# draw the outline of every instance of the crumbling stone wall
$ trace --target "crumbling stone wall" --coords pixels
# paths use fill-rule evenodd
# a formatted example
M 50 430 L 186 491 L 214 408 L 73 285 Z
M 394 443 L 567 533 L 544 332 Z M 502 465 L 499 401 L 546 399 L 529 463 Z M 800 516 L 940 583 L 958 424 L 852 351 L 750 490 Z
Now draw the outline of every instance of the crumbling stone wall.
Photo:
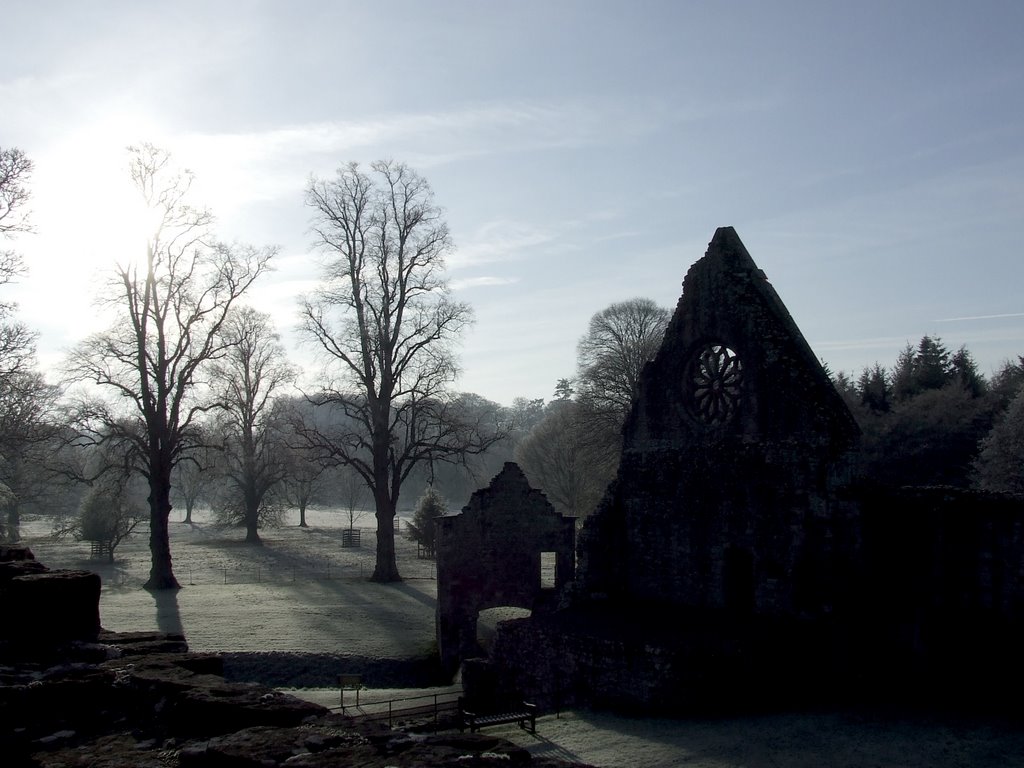
M 97 573 L 77 570 L 52 570 L 37 561 L 28 548 L 0 547 L 0 612 L 5 618 L 0 624 L 0 648 L 8 646 L 39 647 L 78 641 L 94 641 L 100 629 L 99 604 L 101 581 Z
M 488 734 L 411 734 L 392 730 L 382 721 L 331 714 L 323 707 L 281 693 L 258 683 L 226 682 L 223 659 L 218 655 L 188 653 L 184 636 L 159 632 L 112 633 L 77 621 L 46 625 L 43 631 L 26 623 L 35 617 L 12 613 L 12 603 L 2 603 L 7 632 L 0 636 L 0 763 L 4 766 L 464 766 L 504 762 L 518 766 L 550 765 L 543 757 L 534 761 L 528 751 Z M 0 547 L 0 582 L 4 597 L 39 596 L 49 600 L 46 611 L 83 618 L 95 614 L 98 591 L 79 589 L 81 579 L 68 577 L 69 572 L 50 571 L 36 561 L 29 550 Z M 7 637 L 20 633 L 32 638 L 32 644 L 6 642 Z M 28 590 L 17 579 L 65 573 L 63 577 L 30 580 Z M 435 720 L 433 724 L 456 725 L 454 718 Z M 27 606 L 25 602 L 13 604 L 16 610 Z
M 644 371 L 640 391 L 624 429 L 624 448 L 617 479 L 596 514 L 586 522 L 580 545 L 581 588 L 587 594 L 765 615 L 813 614 L 831 610 L 830 598 L 818 585 L 835 578 L 834 564 L 848 559 L 843 550 L 854 545 L 845 534 L 851 510 L 839 501 L 834 489 L 844 478 L 846 457 L 859 435 L 855 422 L 783 304 L 732 228 L 719 228 L 706 253 L 685 276 L 683 292 L 658 355 Z
M 626 424 L 618 476 L 580 534 L 578 572 L 564 610 L 499 626 L 490 660 L 503 687 L 551 706 L 579 703 L 644 708 L 702 707 L 724 694 L 726 706 L 779 701 L 783 695 L 819 702 L 831 697 L 991 703 L 990 690 L 1018 691 L 1024 681 L 1024 500 L 943 488 L 878 489 L 849 477 L 860 431 L 780 299 L 731 228 L 722 228 L 685 277 L 683 292 L 657 357 L 645 368 L 638 396 Z
M 532 488 L 518 465 L 509 461 L 487 488 L 476 491 L 460 514 L 437 519 L 437 637 L 442 663 L 452 670 L 460 660 L 478 654 L 476 625 L 480 610 L 501 606 L 514 606 L 535 610 L 553 602 L 555 594 L 575 576 L 575 519 L 557 514 L 541 491 Z M 546 552 L 555 553 L 555 577 L 550 589 L 543 588 L 541 577 L 541 555 Z

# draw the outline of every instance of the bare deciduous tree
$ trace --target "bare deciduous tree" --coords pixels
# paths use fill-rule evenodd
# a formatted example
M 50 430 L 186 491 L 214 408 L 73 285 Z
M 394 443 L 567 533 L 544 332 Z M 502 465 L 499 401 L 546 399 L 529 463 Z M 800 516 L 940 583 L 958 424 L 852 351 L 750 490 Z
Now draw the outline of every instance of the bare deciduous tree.
M 4 234 L 29 230 L 29 225 L 25 207 L 30 195 L 27 182 L 33 170 L 33 164 L 23 151 L 17 148 L 0 149 L 0 233 Z
M 368 491 L 365 481 L 357 472 L 347 467 L 341 467 L 332 479 L 337 490 L 338 496 L 342 509 L 347 516 L 348 530 L 354 530 L 356 522 L 360 520 L 364 514 Z
M 573 401 L 556 401 L 549 405 L 544 417 L 517 446 L 515 457 L 533 486 L 543 491 L 556 509 L 562 514 L 579 517 L 587 516 L 596 507 L 615 468 L 606 466 L 606 456 L 595 454 L 579 404 Z
M 580 340 L 577 347 L 578 371 L 576 380 L 577 398 L 584 403 L 593 416 L 610 421 L 618 429 L 628 414 L 639 386 L 641 374 L 646 363 L 654 358 L 662 342 L 670 317 L 670 311 L 645 298 L 636 298 L 612 304 L 592 317 L 587 332 Z
M 176 464 L 172 479 L 175 494 L 185 506 L 185 516 L 182 522 L 193 526 L 192 514 L 201 500 L 208 500 L 209 492 L 212 487 L 212 472 L 215 462 L 206 429 L 199 429 L 200 437 L 195 441 L 196 445 Z
M 173 573 L 168 531 L 172 471 L 190 446 L 197 416 L 215 406 L 202 390 L 200 375 L 206 364 L 223 356 L 231 345 L 222 332 L 226 317 L 241 295 L 268 267 L 276 249 L 216 242 L 210 237 L 211 213 L 187 204 L 192 174 L 174 170 L 168 153 L 150 145 L 131 148 L 130 177 L 156 221 L 140 261 L 120 264 L 103 302 L 114 310 L 117 318 L 111 330 L 88 337 L 69 355 L 68 372 L 73 380 L 90 381 L 114 396 L 80 403 L 78 424 L 84 437 L 93 441 L 124 440 L 130 444 L 132 465 L 146 478 L 149 488 L 151 571 L 145 588 L 154 590 L 180 587 Z
M 17 234 L 31 232 L 27 207 L 30 191 L 27 184 L 33 170 L 33 163 L 19 148 L 0 149 L 0 239 L 9 239 Z M 0 301 L 0 389 L 9 390 L 16 389 L 15 379 L 30 374 L 34 362 L 36 334 L 21 323 L 10 319 L 16 307 L 12 303 Z M 25 271 L 21 255 L 11 249 L 0 249 L 0 286 L 10 283 Z
M 20 534 L 21 509 L 26 503 L 42 501 L 56 491 L 57 482 L 53 459 L 53 449 L 56 443 L 56 420 L 52 418 L 60 393 L 59 388 L 46 382 L 41 373 L 33 372 L 15 372 L 0 378 L 0 480 L 11 492 L 0 504 L 6 519 L 0 528 L 10 541 L 17 541 Z
M 658 353 L 671 313 L 645 297 L 612 304 L 592 317 L 586 334 L 580 339 L 577 349 L 577 374 L 571 383 L 560 379 L 556 396 L 543 421 L 519 446 L 519 455 L 531 482 L 537 482 L 562 510 L 578 516 L 589 514 L 614 476 L 621 452 L 621 429 L 637 393 L 644 365 Z
M 373 581 L 400 581 L 395 555 L 393 522 L 402 485 L 417 464 L 431 460 L 453 459 L 484 450 L 490 442 L 465 424 L 451 418 L 447 388 L 458 373 L 453 344 L 473 318 L 469 305 L 452 299 L 444 275 L 445 257 L 452 247 L 449 231 L 426 180 L 403 164 L 376 161 L 370 178 L 354 163 L 340 169 L 333 180 L 312 180 L 305 198 L 314 211 L 313 230 L 326 258 L 322 287 L 302 304 L 303 330 L 325 355 L 333 375 L 314 401 L 341 409 L 347 417 L 344 431 L 307 433 L 333 461 L 358 471 L 373 495 L 377 521 L 377 550 Z
M 282 497 L 287 504 L 299 511 L 299 527 L 307 528 L 306 513 L 309 506 L 321 500 L 324 490 L 328 486 L 327 465 L 318 459 L 316 449 L 308 445 L 290 444 L 286 440 L 284 447 L 284 457 L 285 469 L 281 484 Z
M 229 518 L 240 517 L 246 528 L 246 542 L 260 543 L 258 528 L 273 499 L 272 491 L 282 480 L 286 470 L 282 422 L 274 417 L 274 399 L 283 388 L 294 381 L 295 371 L 287 362 L 284 349 L 267 315 L 245 305 L 231 312 L 221 333 L 228 351 L 211 365 L 212 378 L 218 390 L 223 409 L 220 433 L 221 464 L 228 488 L 222 499 Z
M 0 237 L 9 238 L 15 234 L 31 231 L 27 208 L 30 192 L 27 183 L 34 167 L 32 161 L 18 148 L 0 148 Z M 0 285 L 8 283 L 23 271 L 23 263 L 19 254 L 12 250 L 0 250 Z M 1 305 L 8 312 L 11 305 Z
M 34 371 L 36 334 L 11 317 L 16 307 L 13 303 L 0 301 L 0 463 L 6 490 L 2 505 L 6 512 L 6 524 L 0 524 L 0 532 L 13 541 L 19 537 L 20 506 L 31 494 L 30 487 L 39 477 L 39 457 L 32 452 L 45 438 L 44 411 L 52 407 L 57 395 L 56 389 L 47 385 L 40 374 Z M 28 182 L 33 170 L 33 163 L 19 148 L 0 149 L 0 239 L 7 240 L 18 234 L 32 232 L 27 205 L 30 197 Z M 0 285 L 8 284 L 25 272 L 24 263 L 19 253 L 10 249 L 0 249 Z

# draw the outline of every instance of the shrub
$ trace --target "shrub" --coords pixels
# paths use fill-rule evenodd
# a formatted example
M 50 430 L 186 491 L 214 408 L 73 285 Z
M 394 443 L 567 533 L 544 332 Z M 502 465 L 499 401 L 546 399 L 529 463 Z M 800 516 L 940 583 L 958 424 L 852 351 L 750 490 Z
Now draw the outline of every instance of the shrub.
M 432 487 L 428 487 L 418 501 L 412 520 L 407 523 L 407 534 L 409 539 L 416 542 L 427 557 L 434 557 L 436 545 L 436 527 L 434 519 L 447 513 L 447 506 L 442 496 Z
M 138 492 L 134 491 L 123 482 L 115 479 L 104 479 L 91 487 L 82 498 L 77 521 L 72 531 L 77 539 L 102 543 L 112 563 L 114 558 L 114 551 L 121 541 L 128 536 L 142 520 L 146 518 L 146 507 Z

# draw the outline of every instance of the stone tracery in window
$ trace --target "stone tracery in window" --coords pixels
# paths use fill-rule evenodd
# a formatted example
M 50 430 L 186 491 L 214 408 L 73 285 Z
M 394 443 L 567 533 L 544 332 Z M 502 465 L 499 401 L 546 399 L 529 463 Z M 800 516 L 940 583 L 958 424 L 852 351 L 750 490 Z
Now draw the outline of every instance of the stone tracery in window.
M 694 414 L 709 424 L 721 424 L 727 422 L 735 413 L 739 404 L 742 380 L 742 363 L 736 352 L 722 344 L 712 343 L 702 348 L 694 357 L 689 367 L 688 376 Z

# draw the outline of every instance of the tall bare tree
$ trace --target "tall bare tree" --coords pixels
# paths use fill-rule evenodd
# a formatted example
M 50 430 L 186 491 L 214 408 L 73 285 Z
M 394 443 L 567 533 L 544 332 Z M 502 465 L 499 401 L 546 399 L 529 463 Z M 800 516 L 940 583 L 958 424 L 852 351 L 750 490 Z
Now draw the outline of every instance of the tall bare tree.
M 197 415 L 216 406 L 202 386 L 201 374 L 208 363 L 223 356 L 233 343 L 222 333 L 226 317 L 239 298 L 269 266 L 276 249 L 217 242 L 210 235 L 211 213 L 188 204 L 192 173 L 175 169 L 167 152 L 147 144 L 130 149 L 130 177 L 155 221 L 139 260 L 120 263 L 102 300 L 117 316 L 111 329 L 85 339 L 69 356 L 67 367 L 71 379 L 94 383 L 114 397 L 81 402 L 79 423 L 83 438 L 95 442 L 124 439 L 131 446 L 130 459 L 149 484 L 151 571 L 145 588 L 155 590 L 180 587 L 173 573 L 168 526 L 172 470 L 192 445 Z
M 48 385 L 40 374 L 34 370 L 36 333 L 14 318 L 15 304 L 0 300 L 0 483 L 6 487 L 3 504 L 6 512 L 6 524 L 0 523 L 0 532 L 13 541 L 18 539 L 21 505 L 38 492 L 42 463 L 37 450 L 51 432 L 46 427 L 47 411 L 53 408 L 58 393 L 57 389 Z M 19 234 L 32 232 L 28 206 L 31 193 L 28 185 L 34 165 L 21 149 L 0 147 L 0 240 L 9 241 Z M 0 248 L 0 286 L 9 284 L 25 272 L 24 260 L 15 249 Z
M 34 168 L 32 161 L 19 148 L 0 149 L 0 240 L 9 240 L 17 235 L 32 232 L 27 205 L 30 198 L 28 183 Z M 12 303 L 0 301 L 0 399 L 9 391 L 17 393 L 17 380 L 31 374 L 34 363 L 36 334 L 28 329 L 24 324 L 11 318 L 16 306 Z M 21 255 L 13 249 L 0 249 L 0 286 L 9 284 L 26 271 Z
M 185 515 L 182 522 L 193 526 L 192 514 L 201 501 L 209 501 L 213 483 L 213 469 L 216 463 L 208 429 L 203 425 L 196 433 L 195 446 L 177 462 L 172 477 L 174 497 L 185 505 Z
M 0 148 L 0 236 L 7 239 L 18 233 L 31 232 L 27 206 L 30 195 L 28 181 L 34 168 L 32 161 L 18 148 Z M 23 272 L 23 263 L 19 254 L 12 250 L 0 250 L 0 285 L 7 283 Z
M 549 405 L 543 418 L 516 447 L 515 458 L 534 487 L 543 491 L 557 511 L 568 516 L 584 517 L 590 514 L 597 506 L 608 482 L 615 472 L 615 466 L 608 467 L 604 453 L 595 450 L 589 434 L 589 426 L 578 403 L 570 400 L 556 400 Z
M 283 420 L 274 418 L 275 396 L 294 381 L 295 371 L 287 361 L 285 351 L 268 315 L 243 305 L 230 314 L 221 333 L 228 346 L 226 353 L 211 365 L 212 378 L 218 390 L 223 409 L 222 427 L 220 431 L 223 472 L 227 481 L 227 493 L 222 497 L 228 517 L 240 519 L 246 526 L 246 542 L 260 543 L 258 528 L 273 499 L 272 491 L 283 479 L 286 468 L 284 449 Z
M 433 460 L 453 460 L 485 449 L 491 440 L 453 416 L 447 389 L 458 373 L 453 344 L 473 319 L 469 305 L 452 299 L 444 276 L 445 256 L 453 249 L 449 231 L 426 180 L 402 163 L 375 162 L 368 176 L 354 163 L 341 168 L 332 180 L 312 179 L 305 198 L 314 211 L 313 230 L 326 259 L 322 286 L 302 303 L 304 333 L 320 348 L 328 364 L 325 388 L 313 399 L 322 404 L 330 404 L 345 413 L 344 428 L 310 435 L 335 462 L 358 471 L 373 495 L 377 522 L 377 549 L 373 581 L 400 581 L 396 560 L 393 522 L 402 485 L 416 465 Z
M 329 461 L 321 460 L 321 449 L 303 438 L 304 433 L 312 427 L 316 407 L 303 397 L 283 395 L 276 402 L 277 417 L 284 424 L 283 454 L 285 467 L 280 489 L 284 503 L 299 510 L 299 527 L 307 528 L 306 513 L 308 506 L 324 499 L 330 484 Z
M 548 410 L 545 419 L 518 448 L 524 459 L 524 471 L 565 509 L 576 515 L 587 515 L 600 499 L 601 493 L 615 475 L 621 450 L 621 430 L 638 390 L 643 369 L 658 351 L 671 316 L 669 311 L 647 298 L 635 298 L 612 304 L 591 317 L 587 331 L 577 345 L 577 374 L 570 384 L 560 379 L 556 393 L 556 400 Z M 543 468 L 539 455 L 550 454 L 554 465 Z M 554 404 L 571 402 L 573 408 L 555 409 Z M 551 436 L 551 429 L 566 432 Z
M 0 529 L 10 541 L 18 541 L 22 509 L 28 504 L 52 503 L 52 496 L 60 494 L 59 469 L 55 466 L 54 449 L 58 443 L 55 413 L 60 391 L 58 387 L 48 384 L 38 371 L 14 373 L 0 378 L 0 480 L 11 492 L 0 505 L 4 512 L 5 521 L 0 524 Z
M 617 431 L 628 414 L 639 386 L 641 374 L 646 363 L 654 358 L 661 344 L 670 319 L 670 311 L 647 298 L 636 298 L 614 303 L 594 315 L 589 322 L 587 333 L 580 339 L 577 348 L 577 361 L 576 396 L 596 418 L 604 419 L 612 423 Z

